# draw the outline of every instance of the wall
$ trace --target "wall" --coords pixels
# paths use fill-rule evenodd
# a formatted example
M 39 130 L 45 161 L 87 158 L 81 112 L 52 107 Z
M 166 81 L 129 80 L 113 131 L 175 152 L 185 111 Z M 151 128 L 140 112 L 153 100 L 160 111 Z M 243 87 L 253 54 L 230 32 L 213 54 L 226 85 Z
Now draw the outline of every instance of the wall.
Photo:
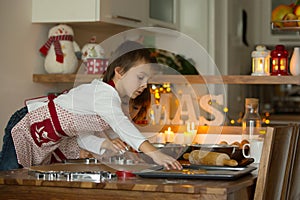
M 42 44 L 46 41 L 49 27 L 31 23 L 31 0 L 0 0 L 0 22 L 1 26 L 0 33 L 0 45 L 1 43 L 0 58 L 1 61 L 0 66 L 1 70 L 0 77 L 0 92 L 1 96 L 0 101 L 1 108 L 0 115 L 0 147 L 2 147 L 2 138 L 4 134 L 4 129 L 11 115 L 18 109 L 24 106 L 23 102 L 25 99 L 42 95 L 55 90 L 60 90 L 57 86 L 35 83 L 32 82 L 32 73 L 40 73 L 44 72 L 43 67 L 43 62 L 44 58 L 39 54 L 38 50 Z

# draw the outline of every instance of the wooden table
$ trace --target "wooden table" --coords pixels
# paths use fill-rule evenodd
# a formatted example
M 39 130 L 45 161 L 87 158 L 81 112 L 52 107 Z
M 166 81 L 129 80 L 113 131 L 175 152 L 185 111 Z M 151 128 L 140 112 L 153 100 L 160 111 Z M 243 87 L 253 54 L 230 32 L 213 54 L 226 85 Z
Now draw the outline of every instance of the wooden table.
M 186 199 L 184 200 L 193 199 L 221 200 L 224 199 L 253 199 L 257 175 L 251 174 L 236 180 L 230 181 L 219 180 L 215 181 L 211 180 L 194 180 L 172 179 L 151 179 L 136 177 L 128 179 L 119 179 L 100 183 L 94 182 L 83 182 L 61 181 L 38 180 L 34 176 L 28 175 L 28 169 L 20 169 L 18 170 L 4 171 L 0 172 L 0 199 L 59 199 L 107 199 L 111 200 L 114 199 L 132 199 L 136 200 L 142 198 L 143 200 L 168 199 L 177 200 Z

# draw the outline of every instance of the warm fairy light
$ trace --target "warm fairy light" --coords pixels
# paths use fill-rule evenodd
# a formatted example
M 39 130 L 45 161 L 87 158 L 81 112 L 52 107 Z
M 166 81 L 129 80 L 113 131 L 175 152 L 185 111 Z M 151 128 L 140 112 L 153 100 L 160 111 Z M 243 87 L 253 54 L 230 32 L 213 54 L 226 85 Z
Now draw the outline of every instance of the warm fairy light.
M 263 130 L 263 129 L 258 132 L 261 134 L 266 134 L 266 130 Z
M 203 126 L 199 126 L 198 129 L 198 133 L 207 133 L 208 131 L 208 129 L 209 127 L 205 125 Z
M 165 88 L 170 88 L 170 84 L 168 83 L 164 83 L 162 87 Z
M 155 99 L 160 99 L 160 92 L 159 94 L 158 92 L 154 94 Z
M 224 107 L 223 111 L 226 113 L 230 110 L 226 107 Z
M 171 88 L 170 83 L 165 83 L 161 84 L 153 84 L 151 85 L 151 89 L 150 91 L 153 95 L 154 93 L 154 98 L 155 98 L 157 103 L 159 103 L 159 101 L 161 97 L 161 93 L 169 93 L 171 92 Z
M 231 119 L 233 120 L 230 120 L 231 125 L 232 124 L 235 124 L 235 120 Z
M 266 117 L 269 117 L 270 115 L 269 111 L 268 113 L 267 111 L 265 114 Z
M 270 120 L 268 119 L 266 119 L 265 122 L 265 124 L 270 124 Z

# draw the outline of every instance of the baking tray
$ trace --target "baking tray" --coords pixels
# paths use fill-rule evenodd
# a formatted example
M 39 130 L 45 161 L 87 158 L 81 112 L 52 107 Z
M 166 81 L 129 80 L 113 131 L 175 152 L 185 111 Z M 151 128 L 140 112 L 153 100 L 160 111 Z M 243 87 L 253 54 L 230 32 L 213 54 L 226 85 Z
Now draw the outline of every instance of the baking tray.
M 244 176 L 250 173 L 257 168 L 253 166 L 239 167 L 217 166 L 195 165 L 190 165 L 186 164 L 188 165 L 183 165 L 183 170 L 161 170 L 144 172 L 140 172 L 134 173 L 137 175 L 144 178 L 164 178 L 185 179 L 203 179 L 226 180 L 234 180 Z

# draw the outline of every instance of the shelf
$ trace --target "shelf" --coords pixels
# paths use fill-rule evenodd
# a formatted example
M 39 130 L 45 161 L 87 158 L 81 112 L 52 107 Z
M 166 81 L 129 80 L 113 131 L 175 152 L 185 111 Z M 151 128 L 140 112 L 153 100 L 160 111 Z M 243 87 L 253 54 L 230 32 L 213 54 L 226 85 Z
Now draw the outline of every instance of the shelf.
M 94 79 L 99 78 L 99 75 L 95 75 L 77 74 L 33 74 L 33 82 L 42 83 L 74 83 L 75 79 L 77 83 L 78 82 L 89 82 L 93 80 Z
M 238 75 L 214 76 L 209 76 L 191 75 L 179 76 L 183 78 L 178 78 L 178 75 L 160 75 L 155 77 L 149 82 L 154 83 L 159 83 L 164 82 L 179 83 L 183 83 L 183 79 L 186 79 L 187 82 L 191 84 L 296 84 L 300 85 L 300 76 L 260 76 Z M 42 83 L 74 83 L 75 79 L 79 83 L 87 83 L 95 79 L 100 77 L 100 75 L 88 74 L 90 75 L 84 74 L 33 74 L 33 82 Z

